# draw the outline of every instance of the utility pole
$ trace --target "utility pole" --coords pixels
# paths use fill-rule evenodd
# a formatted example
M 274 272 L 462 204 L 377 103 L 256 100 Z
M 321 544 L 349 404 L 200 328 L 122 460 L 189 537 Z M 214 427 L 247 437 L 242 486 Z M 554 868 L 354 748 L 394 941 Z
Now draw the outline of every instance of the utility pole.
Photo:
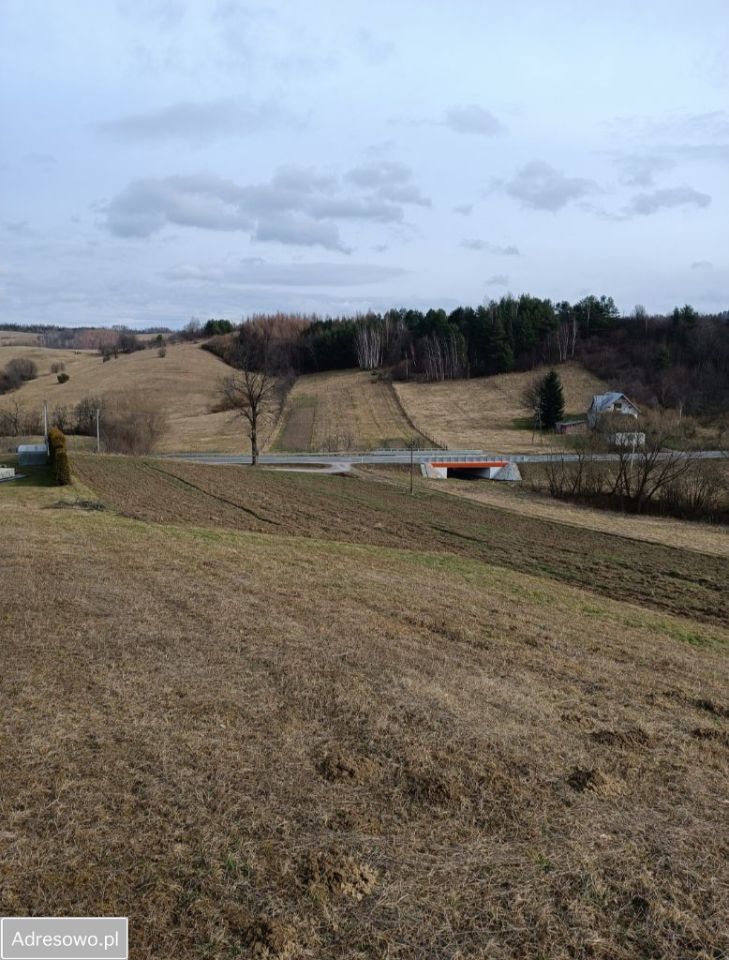
M 410 452 L 410 485 L 409 492 L 412 497 L 414 494 L 414 449 L 419 445 L 418 441 L 414 436 L 407 441 L 406 445 Z
M 96 407 L 96 451 L 98 455 L 100 452 L 100 408 Z
M 47 446 L 48 442 L 48 408 L 47 401 L 44 401 L 44 440 Z

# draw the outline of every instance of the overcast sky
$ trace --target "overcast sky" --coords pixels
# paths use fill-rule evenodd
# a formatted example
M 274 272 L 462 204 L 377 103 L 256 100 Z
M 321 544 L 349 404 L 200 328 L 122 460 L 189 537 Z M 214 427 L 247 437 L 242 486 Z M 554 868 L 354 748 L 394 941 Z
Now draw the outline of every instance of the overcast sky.
M 638 302 L 659 311 L 687 301 L 704 310 L 729 309 L 729 11 L 724 0 L 611 0 L 448 0 L 303 0 L 262 4 L 227 0 L 0 0 L 0 322 L 183 324 L 192 316 L 237 318 L 258 310 L 349 312 L 375 307 L 473 304 L 511 291 L 574 300 L 589 292 L 611 294 L 626 313 Z

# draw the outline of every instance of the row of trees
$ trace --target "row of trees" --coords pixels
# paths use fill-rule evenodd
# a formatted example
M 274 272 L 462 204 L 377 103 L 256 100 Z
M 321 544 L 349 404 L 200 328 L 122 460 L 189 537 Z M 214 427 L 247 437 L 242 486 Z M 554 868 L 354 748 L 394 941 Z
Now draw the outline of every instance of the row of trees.
M 573 450 L 573 459 L 556 456 L 546 464 L 545 489 L 554 497 L 625 512 L 666 514 L 683 518 L 728 522 L 726 463 L 695 458 L 674 446 L 678 438 L 662 419 L 649 419 L 641 421 L 641 431 L 645 439 L 639 448 L 611 443 L 611 424 L 580 439 Z M 612 459 L 594 458 L 608 449 L 612 453 Z M 542 482 L 537 479 L 534 486 L 541 490 Z

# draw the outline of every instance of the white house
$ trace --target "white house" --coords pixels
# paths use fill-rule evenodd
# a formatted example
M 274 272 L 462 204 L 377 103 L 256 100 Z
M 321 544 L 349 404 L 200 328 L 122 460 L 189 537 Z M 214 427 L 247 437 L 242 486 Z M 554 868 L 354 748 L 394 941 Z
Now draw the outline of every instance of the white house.
M 594 395 L 587 413 L 588 420 L 590 427 L 594 427 L 601 416 L 609 415 L 624 415 L 636 418 L 639 416 L 639 410 L 623 393 L 611 392 L 606 394 Z

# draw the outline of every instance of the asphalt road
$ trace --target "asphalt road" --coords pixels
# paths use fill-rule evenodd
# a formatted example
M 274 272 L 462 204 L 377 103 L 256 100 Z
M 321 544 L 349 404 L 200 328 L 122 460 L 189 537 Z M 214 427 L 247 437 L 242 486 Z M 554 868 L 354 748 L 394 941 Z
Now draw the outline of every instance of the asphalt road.
M 376 450 L 365 453 L 351 453 L 339 454 L 323 453 L 261 454 L 259 460 L 260 465 L 283 466 L 343 466 L 357 464 L 386 465 L 408 465 L 412 454 L 407 450 Z M 412 453 L 413 462 L 417 464 L 435 461 L 463 463 L 465 467 L 469 462 L 498 459 L 519 463 L 537 463 L 555 460 L 578 461 L 580 455 L 571 453 L 549 454 L 500 454 L 493 451 L 469 450 L 438 450 L 417 450 Z M 164 456 L 168 458 L 210 464 L 250 464 L 250 455 L 239 455 L 208 453 L 177 453 Z M 688 451 L 680 455 L 690 459 L 729 459 L 729 451 L 711 450 L 707 451 Z M 598 461 L 616 460 L 620 455 L 612 453 L 590 454 L 590 459 Z M 678 455 L 676 451 L 667 451 L 658 455 L 662 460 Z

